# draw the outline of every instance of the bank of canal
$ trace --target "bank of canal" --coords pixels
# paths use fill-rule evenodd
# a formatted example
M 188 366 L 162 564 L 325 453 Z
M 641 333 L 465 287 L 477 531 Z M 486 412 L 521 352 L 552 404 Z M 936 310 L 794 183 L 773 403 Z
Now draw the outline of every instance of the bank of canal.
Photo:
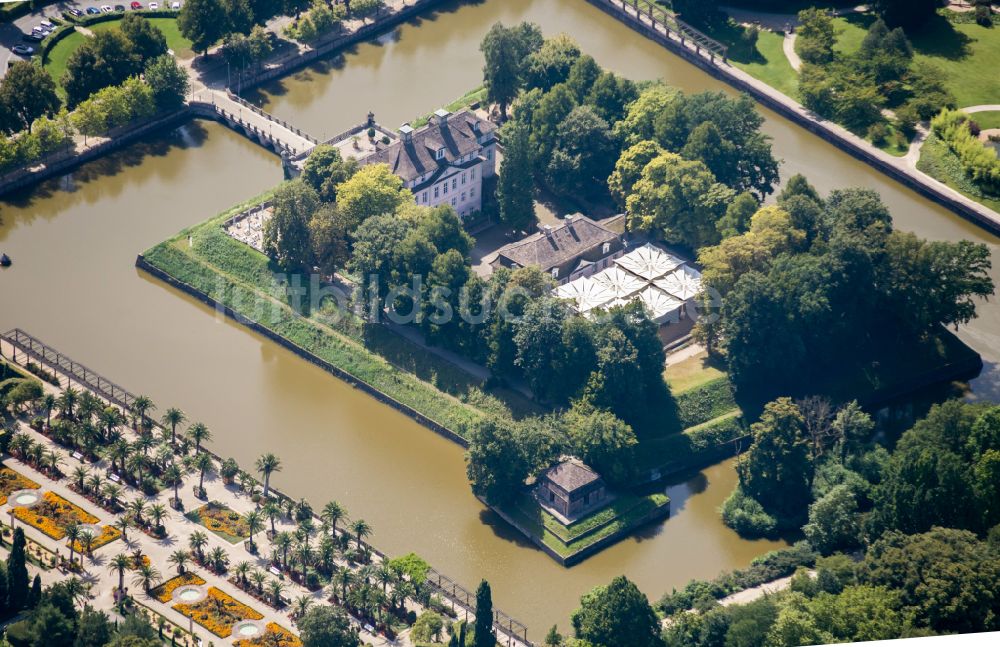
M 584 591 L 624 572 L 652 595 L 743 565 L 776 543 L 743 541 L 721 525 L 716 510 L 735 483 L 732 465 L 720 464 L 667 491 L 672 501 L 672 518 L 568 570 L 559 567 L 486 511 L 467 489 L 460 448 L 308 363 L 134 269 L 135 254 L 277 183 L 281 164 L 275 156 L 214 123 L 194 122 L 129 148 L 0 205 L 0 247 L 15 257 L 14 267 L 0 273 L 0 330 L 21 326 L 83 362 L 154 398 L 162 407 L 183 403 L 190 417 L 206 422 L 215 432 L 214 450 L 249 465 L 265 449 L 278 453 L 286 466 L 275 481 L 293 496 L 308 495 L 319 503 L 334 497 L 375 527 L 375 543 L 390 553 L 414 550 L 471 588 L 481 576 L 492 580 L 498 605 L 528 625 L 537 639 L 553 621 L 562 625 Z M 476 4 L 453 6 L 385 36 L 380 43 L 361 45 L 321 69 L 314 67 L 267 89 L 268 110 L 314 134 L 332 134 L 374 110 L 381 123 L 392 125 L 431 110 L 479 84 L 482 64 L 477 45 L 493 21 L 535 20 L 549 34 L 568 31 L 602 64 L 634 78 L 662 78 L 689 91 L 725 87 L 580 0 L 490 0 Z M 866 186 L 880 191 L 901 227 L 931 238 L 981 240 L 996 250 L 997 240 L 954 215 L 922 199 L 817 138 L 765 112 L 785 176 L 802 171 L 824 191 L 843 186 Z M 960 335 L 985 356 L 989 369 L 973 384 L 978 393 L 990 394 L 1000 350 L 1000 309 L 990 303 Z

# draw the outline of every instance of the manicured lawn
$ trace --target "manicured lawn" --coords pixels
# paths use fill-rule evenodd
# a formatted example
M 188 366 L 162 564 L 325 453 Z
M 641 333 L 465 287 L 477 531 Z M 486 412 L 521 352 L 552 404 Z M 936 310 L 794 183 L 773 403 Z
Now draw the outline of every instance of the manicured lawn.
M 677 363 L 669 366 L 664 370 L 664 376 L 674 396 L 689 390 L 725 376 L 724 372 L 715 360 L 710 359 L 707 352 L 704 351 Z
M 191 41 L 183 37 L 180 32 L 175 18 L 160 17 L 146 18 L 150 23 L 162 31 L 166 39 L 168 48 L 173 51 L 177 58 L 185 59 L 193 57 L 194 53 L 191 48 Z M 97 23 L 88 28 L 95 32 L 119 28 L 120 20 Z
M 1000 128 L 1000 111 L 988 111 L 988 112 L 971 113 L 971 117 L 983 130 Z M 1000 101 L 1000 97 L 998 97 L 998 101 Z
M 792 98 L 798 98 L 798 75 L 789 62 L 783 51 L 784 35 L 768 31 L 760 31 L 755 51 L 748 56 L 737 53 L 730 58 L 733 64 L 753 76 L 765 82 Z
M 988 28 L 973 24 L 954 24 L 939 16 L 921 30 L 910 35 L 918 60 L 931 62 L 943 70 L 947 85 L 955 96 L 959 107 L 996 103 L 1000 102 L 1000 47 L 1000 36 L 996 28 Z
M 57 84 L 57 91 L 64 96 L 64 91 L 59 84 L 62 77 L 65 72 L 68 59 L 71 54 L 84 42 L 87 37 L 78 31 L 77 31 L 65 37 L 51 48 L 48 53 L 44 64 L 44 68 L 50 75 Z
M 1000 67 L 1000 38 L 995 28 L 988 28 L 973 24 L 953 24 L 940 14 L 920 29 L 912 31 L 907 34 L 915 50 L 915 60 L 928 62 L 940 68 L 944 73 L 947 85 L 956 98 L 959 107 L 996 103 L 1000 100 L 1000 74 L 995 73 Z M 834 19 L 838 35 L 837 51 L 846 54 L 852 53 L 858 50 L 873 19 L 869 14 L 854 15 Z

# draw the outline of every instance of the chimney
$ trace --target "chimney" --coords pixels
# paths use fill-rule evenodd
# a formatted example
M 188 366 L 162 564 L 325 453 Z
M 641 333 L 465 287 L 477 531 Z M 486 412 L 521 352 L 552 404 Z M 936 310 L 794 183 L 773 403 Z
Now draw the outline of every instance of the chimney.
M 450 116 L 450 112 L 442 108 L 440 108 L 434 112 L 435 121 L 438 125 L 443 126 L 447 124 L 448 117 Z
M 552 235 L 552 228 L 550 225 L 546 224 L 542 226 L 542 232 L 543 232 L 545 236 L 550 238 Z
M 403 143 L 410 143 L 412 140 L 412 134 L 414 129 L 411 127 L 409 123 L 404 123 L 399 129 L 400 134 L 401 132 Z

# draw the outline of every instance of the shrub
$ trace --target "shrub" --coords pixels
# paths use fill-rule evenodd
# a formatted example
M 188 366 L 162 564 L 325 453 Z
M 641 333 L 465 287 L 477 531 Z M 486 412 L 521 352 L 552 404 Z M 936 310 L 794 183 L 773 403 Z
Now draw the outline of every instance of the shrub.
M 724 503 L 721 510 L 723 522 L 743 537 L 764 537 L 773 535 L 778 527 L 778 521 L 776 517 L 768 513 L 759 502 L 743 492 L 741 488 L 737 487 Z
M 867 136 L 874 144 L 879 145 L 884 143 L 888 135 L 888 128 L 884 122 L 877 122 L 868 127 Z
M 909 138 L 915 134 L 916 130 L 916 124 L 920 121 L 921 117 L 915 106 L 911 103 L 907 103 L 896 110 L 897 125 L 900 131 Z
M 945 109 L 930 122 L 934 131 L 958 157 L 964 172 L 978 185 L 983 189 L 995 193 L 1000 191 L 1000 162 L 994 149 L 986 146 L 973 135 L 967 123 L 969 117 L 960 111 Z

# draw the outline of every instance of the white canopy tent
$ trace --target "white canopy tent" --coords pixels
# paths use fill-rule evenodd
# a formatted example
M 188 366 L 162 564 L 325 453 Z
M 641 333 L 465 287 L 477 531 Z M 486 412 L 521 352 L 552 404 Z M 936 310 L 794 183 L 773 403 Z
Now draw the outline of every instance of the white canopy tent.
M 620 267 L 637 276 L 649 281 L 662 277 L 684 263 L 682 260 L 651 244 L 647 243 L 616 259 L 615 263 Z
M 638 292 L 647 285 L 647 281 L 618 267 L 610 267 L 592 276 L 592 280 L 604 286 L 613 293 L 613 296 L 617 298 L 626 298 L 631 296 Z
M 652 285 L 650 285 L 643 290 L 638 295 L 650 318 L 655 323 L 660 324 L 679 321 L 680 315 L 679 311 L 685 302 Z
M 685 301 L 690 299 L 697 295 L 701 290 L 701 273 L 697 270 L 686 265 L 682 265 L 662 278 L 654 280 L 652 284 L 675 297 Z
M 595 281 L 588 277 L 582 277 L 558 287 L 555 291 L 555 297 L 573 300 L 578 312 L 585 313 L 596 308 L 601 307 L 615 299 L 615 294 L 603 284 Z

